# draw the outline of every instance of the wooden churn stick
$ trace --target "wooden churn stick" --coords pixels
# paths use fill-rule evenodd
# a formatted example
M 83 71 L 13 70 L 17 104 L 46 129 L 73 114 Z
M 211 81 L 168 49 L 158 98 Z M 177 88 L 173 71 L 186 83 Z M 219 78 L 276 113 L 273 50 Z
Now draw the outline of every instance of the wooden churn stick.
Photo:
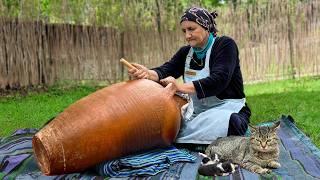
M 135 67 L 129 62 L 123 58 L 122 59 L 121 57 L 120 62 L 124 65 L 129 69 L 138 69 Z

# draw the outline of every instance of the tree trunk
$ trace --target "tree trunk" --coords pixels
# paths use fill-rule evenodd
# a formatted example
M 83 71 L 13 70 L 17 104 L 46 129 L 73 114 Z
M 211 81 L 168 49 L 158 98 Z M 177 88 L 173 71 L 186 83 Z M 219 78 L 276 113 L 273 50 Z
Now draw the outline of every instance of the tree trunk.
M 155 0 L 156 6 L 157 8 L 156 15 L 157 29 L 159 34 L 160 40 L 161 49 L 162 51 L 164 50 L 163 41 L 161 26 L 161 18 L 160 9 L 160 5 L 158 0 Z

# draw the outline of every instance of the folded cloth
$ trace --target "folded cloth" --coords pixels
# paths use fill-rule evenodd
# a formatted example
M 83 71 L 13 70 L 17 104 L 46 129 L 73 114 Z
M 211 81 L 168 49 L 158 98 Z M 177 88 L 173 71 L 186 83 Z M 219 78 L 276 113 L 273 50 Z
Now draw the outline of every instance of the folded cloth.
M 28 158 L 31 154 L 18 154 L 20 155 L 9 156 L 5 156 L 2 161 L 0 167 L 0 172 L 8 174 L 9 173 L 14 169 L 20 165 L 24 160 Z
M 31 156 L 32 150 L 32 146 L 31 141 L 32 137 L 26 136 L 24 135 L 27 134 L 31 134 L 34 132 L 33 129 L 23 130 L 25 129 L 20 129 L 13 133 L 11 136 L 3 138 L 0 139 L 0 179 L 7 179 L 4 177 L 10 173 L 21 166 L 22 163 Z
M 104 162 L 96 166 L 96 169 L 99 174 L 103 176 L 116 177 L 144 176 L 151 175 L 155 175 L 167 169 L 172 165 L 177 162 L 195 162 L 197 157 L 189 153 L 185 150 L 178 149 L 173 146 L 169 146 L 171 147 L 155 149 L 144 153 L 133 155 L 128 156 L 118 159 Z

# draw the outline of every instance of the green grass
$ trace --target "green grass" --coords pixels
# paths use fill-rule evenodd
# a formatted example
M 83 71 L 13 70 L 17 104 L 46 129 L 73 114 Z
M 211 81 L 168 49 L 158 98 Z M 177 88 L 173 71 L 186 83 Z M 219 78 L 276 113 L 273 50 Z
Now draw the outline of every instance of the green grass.
M 252 124 L 278 119 L 282 114 L 286 115 L 290 115 L 295 119 L 297 126 L 307 134 L 318 147 L 320 147 L 320 111 L 318 110 L 320 106 L 320 77 L 313 78 L 305 78 L 297 80 L 287 80 L 245 85 L 245 89 L 247 97 L 247 101 L 252 111 L 252 115 L 251 120 Z M 50 89 L 46 92 L 36 93 L 38 92 L 30 92 L 26 97 L 18 94 L 4 97 L 0 97 L 0 136 L 4 136 L 8 135 L 18 128 L 39 128 L 49 120 L 77 100 L 97 90 L 99 87 L 82 86 L 78 87 L 64 89 L 55 87 Z
M 38 128 L 45 124 L 49 119 L 56 116 L 59 112 L 63 111 L 66 107 L 82 97 L 83 97 L 96 90 L 96 87 L 88 87 L 83 86 L 77 87 L 64 89 L 55 87 L 50 89 L 46 92 L 39 93 L 35 92 L 28 93 L 26 97 L 18 93 L 8 96 L 4 97 L 0 97 L 0 137 L 8 135 L 16 129 L 21 128 Z
M 286 80 L 250 85 L 245 85 L 245 90 L 247 97 L 247 101 L 252 111 L 251 121 L 253 124 L 279 118 L 282 114 L 287 115 L 291 115 L 294 119 L 297 125 L 306 135 L 310 137 L 315 144 L 320 148 L 320 113 L 319 109 L 320 105 L 320 80 L 319 76 L 314 78 L 305 78 L 297 80 Z

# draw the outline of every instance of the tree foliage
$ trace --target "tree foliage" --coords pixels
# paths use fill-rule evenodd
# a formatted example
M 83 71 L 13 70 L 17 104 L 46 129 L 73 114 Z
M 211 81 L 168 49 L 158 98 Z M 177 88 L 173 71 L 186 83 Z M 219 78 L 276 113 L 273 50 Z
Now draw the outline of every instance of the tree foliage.
M 2 0 L 0 3 L 1 12 L 0 16 L 4 17 L 33 20 L 40 20 L 49 23 L 61 23 L 80 24 L 93 25 L 110 26 L 121 29 L 129 25 L 135 25 L 148 27 L 160 23 L 170 28 L 174 27 L 177 19 L 184 9 L 190 6 L 217 7 L 225 4 L 226 0 L 179 0 L 175 1 L 159 0 L 53 0 Z
M 162 28 L 170 30 L 175 28 L 180 16 L 186 8 L 193 6 L 199 6 L 204 7 L 211 11 L 220 7 L 232 5 L 235 12 L 240 7 L 248 8 L 247 7 L 257 3 L 262 4 L 267 2 L 269 0 L 185 0 L 177 0 L 173 1 L 163 0 L 0 0 L 0 16 L 8 18 L 17 18 L 23 20 L 38 20 L 43 21 L 46 23 L 65 23 L 72 24 L 93 25 L 113 27 L 119 29 L 125 29 L 138 26 L 143 27 L 151 27 L 160 29 Z M 291 0 L 292 4 L 304 0 Z

